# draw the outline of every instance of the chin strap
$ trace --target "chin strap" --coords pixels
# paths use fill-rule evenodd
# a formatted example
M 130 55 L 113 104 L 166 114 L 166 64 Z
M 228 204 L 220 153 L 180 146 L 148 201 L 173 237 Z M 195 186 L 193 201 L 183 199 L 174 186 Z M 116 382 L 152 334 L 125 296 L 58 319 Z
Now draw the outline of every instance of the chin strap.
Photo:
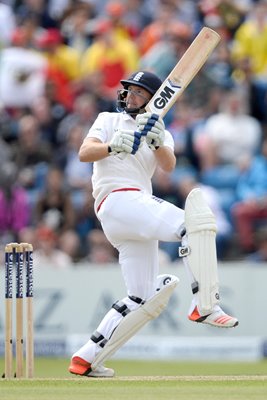
M 145 109 L 146 104 L 141 107 L 137 108 L 131 108 L 125 107 L 124 111 L 128 114 L 132 116 L 135 116 L 139 114 L 143 114 L 146 110 Z

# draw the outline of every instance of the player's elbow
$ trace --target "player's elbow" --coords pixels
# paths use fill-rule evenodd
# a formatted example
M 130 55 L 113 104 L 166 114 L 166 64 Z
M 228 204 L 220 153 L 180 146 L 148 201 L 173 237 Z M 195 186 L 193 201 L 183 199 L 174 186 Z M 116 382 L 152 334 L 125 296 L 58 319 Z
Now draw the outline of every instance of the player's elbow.
M 87 153 L 83 147 L 84 146 L 82 146 L 79 151 L 78 156 L 80 161 L 83 162 L 87 162 L 88 157 Z
M 171 162 L 166 162 L 161 165 L 161 167 L 165 172 L 169 173 L 173 171 L 175 167 L 176 164 L 175 161 L 169 161 Z

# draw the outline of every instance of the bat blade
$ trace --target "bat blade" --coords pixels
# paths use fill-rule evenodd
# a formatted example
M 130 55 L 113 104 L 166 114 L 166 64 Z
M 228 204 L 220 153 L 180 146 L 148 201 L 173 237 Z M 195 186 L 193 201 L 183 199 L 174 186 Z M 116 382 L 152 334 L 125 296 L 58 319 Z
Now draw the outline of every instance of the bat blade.
M 182 94 L 186 88 L 205 63 L 211 53 L 220 41 L 220 36 L 217 32 L 205 26 L 199 33 L 181 58 L 149 102 L 146 107 L 146 111 L 155 113 L 159 115 L 163 118 L 164 116 Z

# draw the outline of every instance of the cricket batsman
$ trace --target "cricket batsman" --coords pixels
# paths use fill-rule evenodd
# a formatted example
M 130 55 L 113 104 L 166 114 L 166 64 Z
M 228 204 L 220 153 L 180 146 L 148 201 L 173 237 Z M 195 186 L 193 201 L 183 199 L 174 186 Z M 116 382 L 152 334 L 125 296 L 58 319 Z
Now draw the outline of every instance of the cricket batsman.
M 188 315 L 189 320 L 217 327 L 231 328 L 238 325 L 238 320 L 224 312 L 220 306 L 215 239 L 216 235 L 216 222 L 214 216 L 198 188 L 192 190 L 187 197 L 184 210 L 179 208 L 168 202 L 153 196 L 151 180 L 157 166 L 170 173 L 175 167 L 174 141 L 170 133 L 165 128 L 163 120 L 157 115 L 145 111 L 145 106 L 161 85 L 161 80 L 151 72 L 139 71 L 121 82 L 123 88 L 118 93 L 118 112 L 103 112 L 98 115 L 79 151 L 80 162 L 94 162 L 92 181 L 96 215 L 109 242 L 119 251 L 119 261 L 126 289 L 125 297 L 113 304 L 87 342 L 73 354 L 69 368 L 70 373 L 92 377 L 113 377 L 114 371 L 103 366 L 104 362 L 109 358 L 149 321 L 158 317 L 165 308 L 179 281 L 178 277 L 171 275 L 159 275 L 158 241 L 179 242 L 183 245 L 178 249 L 191 280 L 192 300 Z

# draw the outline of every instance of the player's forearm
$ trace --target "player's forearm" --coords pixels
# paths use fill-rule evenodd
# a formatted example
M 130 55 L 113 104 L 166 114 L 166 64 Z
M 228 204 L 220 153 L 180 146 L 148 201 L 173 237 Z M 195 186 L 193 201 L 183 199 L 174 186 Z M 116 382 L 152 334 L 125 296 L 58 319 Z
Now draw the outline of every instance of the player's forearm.
M 174 170 L 176 163 L 176 158 L 173 152 L 170 148 L 166 146 L 163 146 L 154 151 L 155 156 L 157 160 L 158 165 L 166 172 L 171 172 Z
M 107 143 L 103 143 L 99 141 L 93 141 L 89 139 L 85 139 L 79 151 L 79 158 L 81 162 L 94 162 L 100 160 L 109 156 L 108 148 L 108 144 Z

